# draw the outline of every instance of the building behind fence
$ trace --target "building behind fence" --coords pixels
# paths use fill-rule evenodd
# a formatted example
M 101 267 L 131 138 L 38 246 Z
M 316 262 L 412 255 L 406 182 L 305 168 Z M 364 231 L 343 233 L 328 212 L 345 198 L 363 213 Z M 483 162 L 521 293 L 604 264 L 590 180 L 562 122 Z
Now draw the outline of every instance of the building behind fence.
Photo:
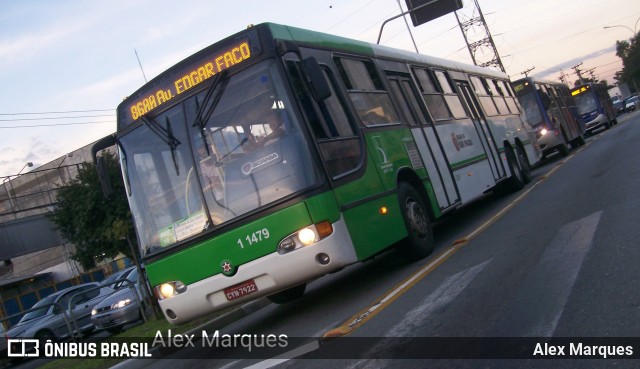
M 55 209 L 58 190 L 77 176 L 84 163 L 91 161 L 91 151 L 92 143 L 28 172 L 3 177 L 0 189 L 0 317 L 5 317 L 28 309 L 40 299 L 58 290 L 81 283 L 102 280 L 105 276 L 131 263 L 121 260 L 90 271 L 83 270 L 81 266 L 70 258 L 76 248 L 61 236 L 48 216 Z M 23 169 L 27 168 L 32 163 L 26 163 Z

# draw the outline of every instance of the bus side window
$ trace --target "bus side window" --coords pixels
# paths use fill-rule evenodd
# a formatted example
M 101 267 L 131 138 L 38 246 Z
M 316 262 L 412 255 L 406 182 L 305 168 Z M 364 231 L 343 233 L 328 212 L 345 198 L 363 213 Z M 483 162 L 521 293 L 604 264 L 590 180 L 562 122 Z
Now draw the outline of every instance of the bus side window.
M 496 106 L 492 97 L 494 94 L 492 90 L 487 82 L 485 78 L 474 76 L 470 76 L 470 80 L 472 84 L 485 113 L 488 116 L 494 116 L 498 115 L 498 110 Z
M 331 96 L 318 103 L 316 108 L 304 84 L 298 60 L 286 60 L 286 65 L 292 80 L 296 96 L 302 107 L 304 114 L 310 125 L 315 139 L 318 143 L 324 163 L 331 177 L 336 179 L 359 168 L 361 161 L 362 151 L 360 139 L 353 125 L 353 121 L 345 109 L 337 91 L 335 83 L 328 69 L 324 67 L 322 69 L 331 91 Z
M 399 117 L 383 84 L 377 72 L 373 62 L 367 60 L 353 59 L 345 57 L 336 57 L 335 62 L 342 80 L 348 91 L 348 94 L 360 118 L 364 125 L 369 127 L 378 125 L 395 124 L 400 123 Z
M 510 113 L 507 106 L 505 99 L 505 92 L 502 87 L 497 80 L 492 80 L 495 93 L 494 94 L 493 99 L 496 106 L 500 115 L 505 115 Z
M 511 87 L 510 83 L 504 81 L 500 81 L 501 85 L 502 83 L 502 88 L 505 93 L 504 97 L 510 112 L 513 114 L 519 114 L 519 111 L 515 96 L 511 88 Z
M 459 119 L 468 117 L 466 113 L 451 81 L 448 77 L 445 71 L 439 70 L 433 70 L 434 73 L 444 95 L 444 98 L 451 113 L 455 119 Z
M 414 76 L 419 87 L 423 98 L 434 120 L 448 120 L 454 117 L 453 116 L 445 102 L 445 98 L 441 90 L 436 85 L 435 79 L 429 70 L 422 68 L 414 67 L 416 68 L 412 68 Z

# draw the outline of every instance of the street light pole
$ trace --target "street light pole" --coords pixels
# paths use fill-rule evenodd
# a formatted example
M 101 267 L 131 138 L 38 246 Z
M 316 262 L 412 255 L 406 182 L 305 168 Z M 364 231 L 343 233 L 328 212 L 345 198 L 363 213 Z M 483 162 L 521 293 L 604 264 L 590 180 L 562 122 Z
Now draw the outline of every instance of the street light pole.
M 625 28 L 632 32 L 632 36 L 631 40 L 633 43 L 633 38 L 635 38 L 637 34 L 637 29 L 638 23 L 640 20 L 640 16 L 636 21 L 634 27 L 634 29 L 631 29 L 630 27 L 622 25 L 604 26 L 603 29 L 608 29 L 612 28 L 617 27 Z M 636 91 L 637 92 L 638 92 L 638 88 L 634 79 L 631 80 L 631 81 Z
M 604 26 L 603 29 L 607 29 L 616 27 L 620 27 L 625 28 L 632 32 L 633 38 L 637 33 L 637 29 L 638 23 L 640 20 L 640 16 L 636 21 L 634 27 L 634 29 L 631 29 L 630 27 L 622 25 L 616 25 L 608 26 Z
M 634 35 L 634 37 L 636 32 L 629 27 L 628 26 L 620 25 L 615 25 L 611 26 L 604 26 L 603 29 L 607 29 L 619 27 L 628 29 Z

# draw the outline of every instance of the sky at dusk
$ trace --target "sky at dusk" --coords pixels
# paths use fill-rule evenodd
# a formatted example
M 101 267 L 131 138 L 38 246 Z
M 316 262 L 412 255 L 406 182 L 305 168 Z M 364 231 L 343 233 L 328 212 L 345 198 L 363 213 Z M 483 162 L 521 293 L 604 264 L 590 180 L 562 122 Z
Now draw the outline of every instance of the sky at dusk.
M 406 10 L 405 0 L 311 0 L 235 1 L 225 2 L 208 0 L 113 0 L 107 1 L 81 0 L 0 0 L 0 177 L 17 174 L 29 161 L 34 163 L 33 169 L 114 132 L 116 127 L 115 109 L 122 99 L 161 72 L 197 51 L 252 24 L 275 22 L 375 43 L 383 21 L 400 13 L 400 6 Z M 571 84 L 577 79 L 572 68 L 580 63 L 583 70 L 592 69 L 596 77 L 614 83 L 613 74 L 621 68 L 621 61 L 615 54 L 615 40 L 630 39 L 640 20 L 640 0 L 478 0 L 508 76 L 513 80 L 523 77 L 522 72 L 531 68 L 530 76 L 556 81 L 562 70 Z M 415 28 L 409 23 L 419 53 L 473 64 L 455 16 L 450 14 Z M 415 51 L 405 22 L 401 18 L 386 24 L 380 44 Z M 458 13 L 462 21 L 475 17 L 473 0 L 463 0 L 465 7 Z M 469 31 L 470 37 L 479 37 L 481 29 L 475 24 Z M 477 56 L 483 59 L 485 50 L 479 50 Z M 144 71 L 144 77 L 136 57 L 136 51 Z

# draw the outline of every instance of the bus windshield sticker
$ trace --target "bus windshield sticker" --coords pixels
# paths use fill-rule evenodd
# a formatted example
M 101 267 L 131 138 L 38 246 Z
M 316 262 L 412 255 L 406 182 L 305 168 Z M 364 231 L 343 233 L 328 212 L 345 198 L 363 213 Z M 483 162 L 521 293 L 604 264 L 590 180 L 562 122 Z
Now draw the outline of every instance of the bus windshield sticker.
M 181 240 L 186 239 L 203 231 L 207 225 L 207 218 L 204 212 L 202 211 L 194 214 L 187 218 L 177 222 L 160 230 L 159 234 L 160 242 L 160 246 L 165 247 L 171 245 Z
M 268 155 L 252 162 L 247 162 L 241 166 L 241 171 L 244 176 L 248 176 L 257 170 L 263 168 L 269 164 L 278 160 L 279 158 L 278 154 L 274 152 L 274 153 Z

